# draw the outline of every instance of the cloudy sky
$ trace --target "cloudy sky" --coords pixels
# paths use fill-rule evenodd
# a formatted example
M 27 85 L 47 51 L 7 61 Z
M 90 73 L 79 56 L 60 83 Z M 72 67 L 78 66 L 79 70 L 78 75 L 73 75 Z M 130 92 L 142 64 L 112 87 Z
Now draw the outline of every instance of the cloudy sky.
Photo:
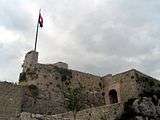
M 17 82 L 19 74 L 22 69 L 21 67 L 25 53 L 33 49 L 35 36 L 35 31 L 39 8 L 42 8 L 42 15 L 44 19 L 44 27 L 39 30 L 38 48 L 37 49 L 39 53 L 39 62 L 44 63 L 54 63 L 60 61 L 68 63 L 70 68 L 99 75 L 104 75 L 110 73 L 114 74 L 116 73 L 125 71 L 129 69 L 135 68 L 160 80 L 160 0 L 0 0 L 0 81 L 8 81 Z

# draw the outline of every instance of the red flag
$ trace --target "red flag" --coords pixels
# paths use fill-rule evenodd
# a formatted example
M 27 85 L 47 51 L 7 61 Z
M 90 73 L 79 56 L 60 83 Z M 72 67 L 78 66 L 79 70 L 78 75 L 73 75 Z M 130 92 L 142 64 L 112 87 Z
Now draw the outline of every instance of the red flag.
M 38 22 L 40 25 L 40 27 L 43 27 L 43 16 L 42 18 L 41 13 L 39 13 L 39 18 Z

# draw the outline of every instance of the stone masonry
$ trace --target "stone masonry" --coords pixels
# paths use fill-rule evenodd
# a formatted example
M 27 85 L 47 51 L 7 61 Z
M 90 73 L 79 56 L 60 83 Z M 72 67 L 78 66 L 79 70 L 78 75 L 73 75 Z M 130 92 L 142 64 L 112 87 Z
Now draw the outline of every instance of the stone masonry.
M 123 103 L 127 102 L 129 99 L 136 98 L 140 95 L 146 90 L 152 86 L 160 87 L 160 82 L 157 80 L 138 71 L 134 69 L 129 70 L 125 72 L 114 75 L 110 74 L 103 76 L 98 76 L 70 69 L 66 63 L 60 62 L 53 64 L 46 64 L 38 63 L 38 52 L 31 51 L 26 54 L 24 62 L 22 66 L 23 68 L 22 72 L 19 77 L 19 85 L 4 82 L 0 83 L 0 118 L 8 118 L 8 120 L 15 118 L 21 117 L 27 114 L 44 115 L 50 115 L 65 114 L 69 114 L 64 103 L 65 103 L 63 91 L 67 89 L 70 85 L 71 86 L 77 87 L 81 85 L 85 88 L 85 92 L 87 93 L 87 103 L 83 111 L 80 111 L 79 114 L 86 110 L 87 111 L 91 111 L 91 109 L 96 109 L 96 111 L 99 111 L 99 108 L 103 108 L 108 111 L 107 115 L 115 116 L 108 119 L 111 120 L 121 113 L 123 110 Z M 114 109 L 119 109 L 117 114 L 113 114 Z M 119 107 L 114 108 L 115 105 L 119 105 Z M 97 116 L 96 112 L 93 116 Z M 111 107 L 104 107 L 109 106 Z

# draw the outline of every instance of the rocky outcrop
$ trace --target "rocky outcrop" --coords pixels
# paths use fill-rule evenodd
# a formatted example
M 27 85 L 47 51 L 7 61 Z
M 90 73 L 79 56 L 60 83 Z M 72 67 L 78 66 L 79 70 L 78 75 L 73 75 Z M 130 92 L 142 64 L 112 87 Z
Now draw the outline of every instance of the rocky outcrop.
M 132 107 L 133 107 L 135 113 L 138 115 L 149 117 L 153 117 L 157 116 L 156 113 L 156 107 L 151 100 L 152 99 L 146 98 L 148 97 L 143 97 L 143 98 L 135 100 Z
M 133 99 L 129 101 L 125 104 L 125 108 L 124 112 L 121 117 L 122 118 L 116 119 L 119 120 L 160 120 L 160 99 L 155 95 L 151 96 L 153 97 L 143 97 L 136 99 L 133 100 Z

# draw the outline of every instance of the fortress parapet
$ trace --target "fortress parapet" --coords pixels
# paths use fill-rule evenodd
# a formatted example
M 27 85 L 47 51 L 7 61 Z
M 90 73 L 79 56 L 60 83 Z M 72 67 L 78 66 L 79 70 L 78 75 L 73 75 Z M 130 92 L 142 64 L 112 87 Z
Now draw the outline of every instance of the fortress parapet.
M 63 62 L 58 62 L 54 64 L 53 65 L 59 68 L 68 69 L 68 64 Z
M 34 66 L 39 65 L 38 62 L 38 52 L 34 51 L 32 51 L 28 52 L 25 56 L 25 59 L 22 68 L 23 66 L 23 72 L 27 72 L 26 71 L 29 67 L 30 69 L 36 67 Z M 51 66 L 55 66 L 59 68 L 68 69 L 68 64 L 67 64 L 63 62 L 56 62 L 58 63 L 50 64 L 44 64 L 42 65 Z

